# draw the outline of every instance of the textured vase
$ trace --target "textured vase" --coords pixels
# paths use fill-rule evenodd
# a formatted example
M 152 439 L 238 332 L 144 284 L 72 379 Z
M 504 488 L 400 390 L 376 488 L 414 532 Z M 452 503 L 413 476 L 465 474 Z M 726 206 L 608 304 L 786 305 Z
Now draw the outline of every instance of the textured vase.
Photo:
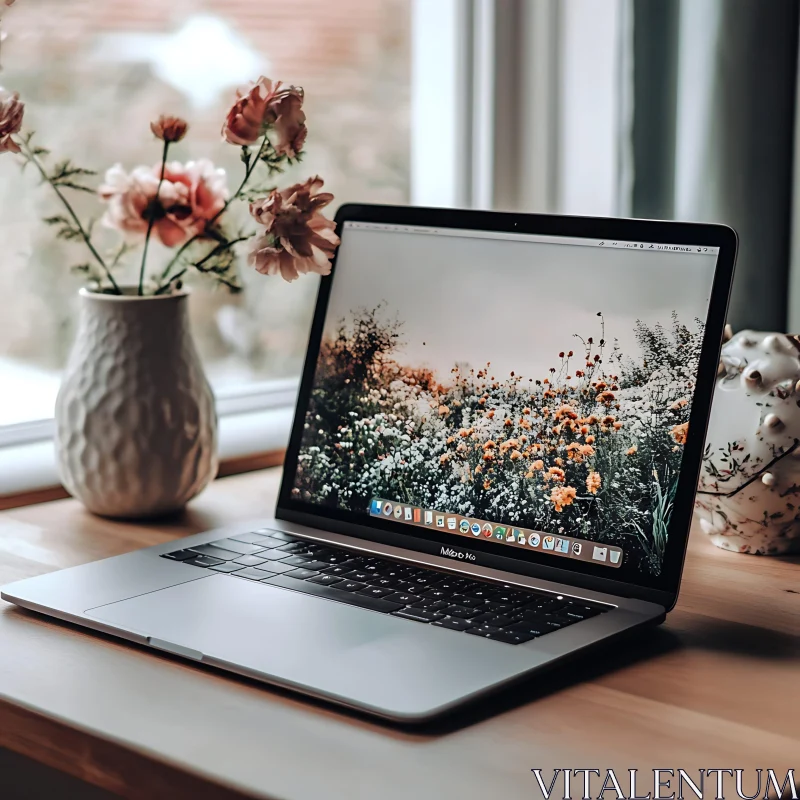
M 723 346 L 696 505 L 702 530 L 721 548 L 745 553 L 774 555 L 800 551 L 800 383 L 800 338 L 783 334 L 740 331 Z
M 217 474 L 217 426 L 214 399 L 190 334 L 186 293 L 144 298 L 136 296 L 133 289 L 120 296 L 81 291 L 79 328 L 56 403 L 56 450 L 61 479 L 67 490 L 95 514 L 138 519 L 179 510 L 205 487 Z

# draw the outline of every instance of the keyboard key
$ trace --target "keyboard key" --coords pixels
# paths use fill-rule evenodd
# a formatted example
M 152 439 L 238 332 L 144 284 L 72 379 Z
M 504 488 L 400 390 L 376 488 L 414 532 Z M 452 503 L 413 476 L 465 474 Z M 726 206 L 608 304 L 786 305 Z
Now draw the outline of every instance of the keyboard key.
M 453 592 L 448 592 L 432 586 L 430 586 L 419 591 L 423 596 L 438 599 L 448 598 L 452 597 Z
M 335 586 L 327 586 L 316 584 L 306 580 L 297 580 L 287 575 L 278 575 L 265 581 L 265 585 L 272 585 L 302 593 L 310 594 L 384 613 L 390 613 L 401 608 L 399 604 L 380 598 L 371 597 L 354 592 L 342 591 L 339 585 Z
M 411 604 L 413 608 L 424 608 L 430 611 L 443 611 L 449 607 L 449 601 L 445 600 L 438 600 L 431 598 L 421 597 L 418 602 Z
M 334 575 L 340 577 L 344 577 L 348 573 L 352 571 L 349 566 L 336 565 L 332 565 L 320 570 L 322 572 L 329 575 Z
M 493 594 L 491 598 L 492 602 L 513 606 L 525 601 L 528 596 L 524 592 L 512 590 L 502 590 Z
M 208 568 L 225 562 L 220 559 L 214 558 L 210 556 L 198 555 L 194 558 L 183 562 L 184 563 L 200 567 Z
M 442 619 L 445 615 L 439 612 L 431 612 L 424 609 L 418 609 L 408 608 L 393 612 L 392 615 L 416 621 L 425 622 L 432 622 L 436 620 Z
M 491 618 L 483 622 L 483 625 L 487 625 L 499 628 L 504 628 L 515 622 L 515 621 L 512 617 L 499 615 L 496 615 Z
M 370 585 L 393 589 L 394 591 L 398 579 L 390 578 L 385 578 L 373 577 L 370 581 Z
M 487 600 L 493 592 L 492 588 L 484 584 L 478 588 L 471 589 L 463 593 L 468 596 L 476 599 Z
M 367 588 L 367 584 L 360 582 L 347 580 L 343 580 L 341 584 L 337 585 L 337 589 L 348 592 L 357 592 L 365 588 Z
M 445 619 L 437 620 L 432 623 L 435 626 L 443 627 L 454 630 L 461 631 L 468 630 L 471 626 L 471 622 L 463 619 L 452 617 L 446 617 Z
M 527 633 L 515 633 L 504 631 L 500 631 L 502 632 L 486 634 L 484 638 L 515 645 L 525 643 L 535 638 L 535 635 Z
M 184 561 L 195 558 L 197 554 L 189 550 L 180 550 L 170 553 L 166 553 L 161 555 L 161 557 L 177 561 Z
M 224 573 L 232 573 L 237 571 L 243 569 L 242 565 L 231 562 L 224 562 L 210 567 L 212 570 Z
M 372 577 L 371 573 L 361 570 L 352 570 L 345 573 L 342 577 L 344 578 L 361 582 L 366 582 Z
M 233 576 L 243 578 L 254 581 L 260 581 L 274 576 L 274 573 L 270 573 L 256 568 L 248 567 L 232 573 Z
M 379 587 L 369 586 L 364 589 L 359 591 L 359 593 L 375 597 L 385 597 L 393 594 L 393 591 L 390 589 Z
M 475 608 L 484 605 L 486 601 L 482 599 L 471 597 L 462 594 L 458 594 L 453 597 L 457 603 L 462 606 Z
M 489 620 L 495 618 L 496 614 L 489 612 L 482 612 L 482 611 L 471 618 L 475 624 L 481 624 Z
M 506 632 L 510 632 L 522 634 L 529 634 L 533 636 L 541 636 L 550 631 L 545 628 L 545 626 L 530 622 L 517 622 L 509 626 L 505 630 Z
M 235 563 L 244 566 L 257 566 L 261 564 L 267 563 L 265 559 L 252 555 L 244 555 L 234 559 Z
M 280 574 L 292 572 L 296 568 L 277 561 L 267 561 L 256 567 L 256 568 L 272 572 L 274 574 Z
M 577 621 L 593 617 L 603 613 L 598 609 L 582 605 L 570 604 L 563 611 L 564 616 L 574 619 Z
M 307 555 L 294 555 L 287 558 L 282 559 L 282 563 L 306 569 L 311 569 L 318 571 L 325 569 L 328 565 L 324 562 L 318 561 Z
M 298 580 L 307 580 L 310 578 L 318 576 L 320 574 L 317 570 L 303 569 L 295 569 L 284 574 Z
M 446 607 L 446 613 L 451 616 L 466 619 L 470 619 L 475 616 L 474 609 L 456 605 L 451 605 Z
M 300 555 L 291 555 L 282 559 L 282 563 L 297 567 L 305 568 L 308 569 L 313 567 L 306 566 L 311 563 L 313 559 Z M 319 568 L 324 568 L 326 565 L 319 562 L 313 562 L 313 563 L 320 564 Z
M 401 593 L 395 593 L 385 596 L 388 600 L 399 603 L 403 605 L 410 605 L 419 602 L 420 598 L 416 595 L 399 592 Z
M 191 548 L 192 551 L 198 554 L 204 555 L 216 558 L 223 561 L 236 559 L 239 555 L 236 551 L 227 550 L 208 544 L 203 545 L 198 545 Z
M 263 533 L 265 536 L 286 542 L 298 541 L 297 537 L 284 532 L 270 529 L 261 529 L 255 533 Z
M 342 579 L 336 576 L 324 574 L 319 574 L 309 578 L 307 580 L 313 583 L 323 585 L 334 585 L 342 583 Z
M 466 633 L 479 636 L 485 636 L 488 634 L 499 633 L 501 629 L 496 627 L 490 626 L 481 626 L 467 629 Z
M 263 550 L 258 553 L 258 557 L 264 559 L 275 561 L 281 560 L 287 557 L 286 553 L 276 548 L 271 548 L 273 549 Z
M 254 554 L 262 550 L 267 549 L 263 546 L 244 543 L 233 539 L 223 539 L 212 543 L 214 546 L 231 551 L 233 551 L 241 555 Z
M 288 554 L 293 554 L 308 551 L 308 543 L 301 541 L 294 541 L 279 546 L 277 548 Z
M 302 568 L 308 569 L 312 569 L 316 571 L 319 571 L 326 568 L 327 564 L 325 562 L 313 559 L 307 559 Z M 282 563 L 286 563 L 285 559 Z
M 510 611 L 514 608 L 510 604 L 498 602 L 492 599 L 486 602 L 482 608 L 488 611 L 499 613 L 505 613 Z
M 259 544 L 263 542 L 268 542 L 263 546 L 267 547 L 272 545 L 269 544 L 271 538 L 270 536 L 259 532 L 250 532 L 248 533 L 244 533 L 229 537 L 230 539 L 249 544 Z

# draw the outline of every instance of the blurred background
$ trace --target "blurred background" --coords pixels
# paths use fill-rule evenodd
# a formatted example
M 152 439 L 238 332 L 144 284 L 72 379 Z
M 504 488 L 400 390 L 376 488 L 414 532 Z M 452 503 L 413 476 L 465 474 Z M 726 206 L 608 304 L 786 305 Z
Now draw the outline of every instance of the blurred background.
M 21 93 L 26 104 L 26 128 L 55 154 L 102 173 L 117 161 L 126 168 L 158 162 L 160 151 L 147 124 L 161 113 L 179 114 L 190 122 L 190 135 L 172 151 L 179 160 L 206 157 L 227 170 L 232 184 L 241 172 L 238 149 L 220 142 L 220 127 L 236 87 L 263 74 L 305 88 L 309 131 L 305 161 L 289 175 L 298 180 L 319 172 L 339 203 L 357 201 L 727 222 L 741 233 L 741 252 L 730 318 L 735 327 L 800 330 L 800 285 L 792 281 L 793 232 L 800 229 L 800 203 L 793 215 L 799 4 L 790 0 L 243 0 L 20 0 L 3 16 L 0 85 Z M 49 190 L 6 154 L 0 167 L 0 428 L 52 417 L 55 395 L 74 332 L 78 278 L 68 268 L 79 260 L 74 245 L 56 240 L 40 218 L 58 212 Z M 317 282 L 309 277 L 290 285 L 257 275 L 242 265 L 243 294 L 232 296 L 198 280 L 192 287 L 194 333 L 216 392 L 223 398 L 267 396 L 273 386 L 291 387 L 301 368 Z M 89 195 L 78 202 L 86 217 L 100 209 Z

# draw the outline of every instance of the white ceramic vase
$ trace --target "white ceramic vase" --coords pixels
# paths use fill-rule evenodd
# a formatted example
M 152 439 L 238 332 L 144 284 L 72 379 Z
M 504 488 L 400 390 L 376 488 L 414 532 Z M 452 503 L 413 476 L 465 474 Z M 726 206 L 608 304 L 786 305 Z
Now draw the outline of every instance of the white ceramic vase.
M 143 518 L 178 511 L 217 475 L 217 425 L 214 398 L 192 340 L 188 316 L 188 296 L 184 293 L 152 297 L 138 297 L 134 290 L 124 290 L 123 296 L 80 291 L 80 323 L 56 404 L 56 448 L 62 484 L 92 512 L 110 517 Z
M 723 346 L 696 505 L 701 527 L 718 547 L 743 553 L 778 555 L 800 550 L 800 382 L 800 338 L 783 334 L 740 331 Z

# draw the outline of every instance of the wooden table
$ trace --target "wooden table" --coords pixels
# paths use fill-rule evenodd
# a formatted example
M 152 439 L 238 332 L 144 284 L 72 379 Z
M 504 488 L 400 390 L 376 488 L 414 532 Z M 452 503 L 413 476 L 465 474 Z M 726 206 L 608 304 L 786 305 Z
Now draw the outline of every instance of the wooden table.
M 680 602 L 665 624 L 603 655 L 586 659 L 552 677 L 502 694 L 434 728 L 412 731 L 384 725 L 279 691 L 47 619 L 2 603 L 0 614 L 0 745 L 122 795 L 147 798 L 262 797 L 302 800 L 317 798 L 381 800 L 523 798 L 541 797 L 530 768 L 614 768 L 619 776 L 629 768 L 772 768 L 783 773 L 800 762 L 800 560 L 743 556 L 718 550 L 693 533 Z M 0 584 L 188 535 L 219 524 L 268 514 L 273 507 L 279 474 L 274 470 L 216 481 L 181 519 L 144 526 L 106 521 L 87 515 L 75 501 L 60 501 L 0 513 Z M 581 797 L 579 779 L 574 779 L 572 797 Z

